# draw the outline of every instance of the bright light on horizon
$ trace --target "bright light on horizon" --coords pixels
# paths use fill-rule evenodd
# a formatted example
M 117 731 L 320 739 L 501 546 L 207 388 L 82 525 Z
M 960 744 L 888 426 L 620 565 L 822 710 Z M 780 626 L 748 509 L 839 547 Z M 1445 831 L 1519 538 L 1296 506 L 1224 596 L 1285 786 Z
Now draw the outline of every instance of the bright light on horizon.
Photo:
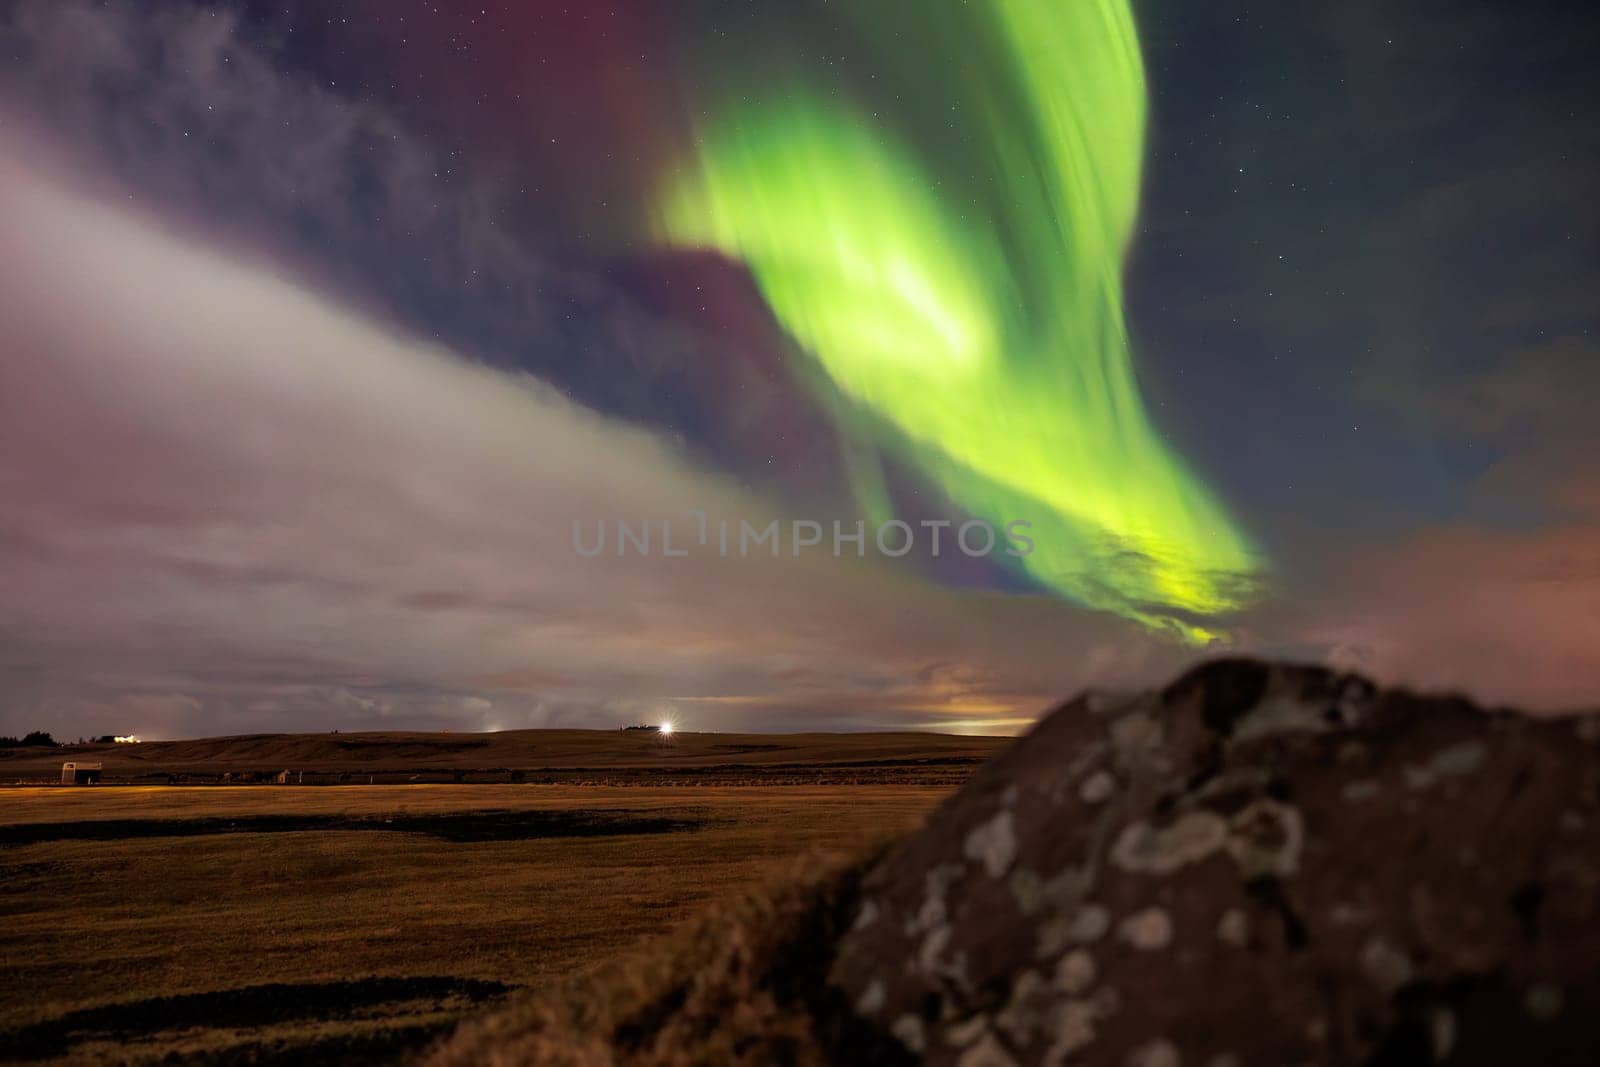
M 670 735 L 674 732 L 675 724 L 670 720 L 665 720 L 660 723 L 658 730 L 663 735 Z

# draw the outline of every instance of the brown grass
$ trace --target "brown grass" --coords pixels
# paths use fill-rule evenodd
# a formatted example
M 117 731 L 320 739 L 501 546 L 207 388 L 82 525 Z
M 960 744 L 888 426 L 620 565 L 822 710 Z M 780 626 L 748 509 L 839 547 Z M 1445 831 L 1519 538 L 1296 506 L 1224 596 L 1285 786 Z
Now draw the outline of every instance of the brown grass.
M 351 1059 L 424 1043 L 453 1020 L 481 1008 L 499 987 L 536 987 L 581 974 L 761 882 L 803 852 L 838 860 L 915 824 L 946 790 L 921 788 L 583 788 L 504 786 L 310 788 L 13 789 L 1 792 L 0 833 L 9 828 L 111 819 L 152 821 L 340 814 L 363 819 L 364 830 L 226 833 L 0 844 L 0 1053 L 30 1042 L 31 1054 L 157 1056 L 174 1051 Z M 653 814 L 700 827 L 669 832 L 462 842 L 414 832 L 380 832 L 382 818 L 471 812 L 532 811 Z M 172 1003 L 165 998 L 200 994 L 214 998 Z
M 843 1060 L 892 1064 L 908 1059 L 904 1050 L 861 1024 L 826 979 L 833 947 L 854 912 L 859 876 L 879 849 L 867 848 L 848 860 L 795 862 L 759 890 L 733 899 L 670 936 L 610 962 L 588 975 L 520 997 L 504 1009 L 466 1024 L 427 1056 L 428 1067 L 532 1063 L 564 1067 L 687 1067 L 691 1064 L 818 1067 Z

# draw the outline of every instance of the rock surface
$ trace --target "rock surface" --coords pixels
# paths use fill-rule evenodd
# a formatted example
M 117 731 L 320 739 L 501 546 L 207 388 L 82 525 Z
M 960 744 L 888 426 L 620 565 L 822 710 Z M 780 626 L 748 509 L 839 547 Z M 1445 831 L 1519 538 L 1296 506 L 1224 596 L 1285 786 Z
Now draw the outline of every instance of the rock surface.
M 1481 710 L 1462 700 L 1379 690 L 1357 676 L 1229 659 L 1200 667 L 1159 693 L 1127 696 L 1089 694 L 1061 708 L 984 768 L 866 876 L 852 926 L 840 941 L 829 978 L 860 1017 L 928 1063 L 983 1067 L 1028 1064 L 1188 1065 L 1334 1063 L 1600 1063 L 1600 732 L 1595 719 L 1542 719 Z

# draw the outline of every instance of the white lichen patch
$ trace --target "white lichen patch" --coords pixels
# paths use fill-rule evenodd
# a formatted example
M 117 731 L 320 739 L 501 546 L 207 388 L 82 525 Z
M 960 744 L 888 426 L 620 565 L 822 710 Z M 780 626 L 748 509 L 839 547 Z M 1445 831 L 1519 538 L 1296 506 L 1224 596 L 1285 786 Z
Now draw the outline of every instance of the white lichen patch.
M 1542 982 L 1529 987 L 1524 995 L 1523 1002 L 1524 1008 L 1531 1017 L 1540 1021 L 1549 1021 L 1558 1017 L 1563 1011 L 1565 1004 L 1564 993 L 1559 986 L 1546 982 Z
M 1455 1049 L 1457 1032 L 1456 1016 L 1449 1008 L 1441 1007 L 1433 1012 L 1430 1021 L 1430 1044 L 1434 1063 L 1443 1063 L 1449 1059 Z
M 1166 948 L 1172 941 L 1174 930 L 1171 918 L 1165 910 L 1157 907 L 1150 907 L 1134 913 L 1124 918 L 1118 926 L 1118 935 L 1127 944 L 1142 951 L 1156 951 Z
M 1069 935 L 1071 920 L 1065 917 L 1057 916 L 1040 924 L 1036 932 L 1035 955 L 1041 959 L 1053 958 L 1070 944 Z
M 1092 956 L 1087 950 L 1077 949 L 1069 953 L 1060 960 L 1055 971 L 1053 982 L 1056 989 L 1069 995 L 1076 996 L 1083 994 L 1094 984 L 1097 976 L 1097 969 Z
M 1086 870 L 1070 866 L 1048 880 L 1029 868 L 1021 867 L 1014 871 L 1008 884 L 1019 911 L 1025 916 L 1031 916 L 1047 909 L 1063 912 L 1084 894 L 1090 884 L 1090 875 Z
M 959 1067 L 1016 1067 L 1016 1061 L 1004 1048 L 992 1033 L 987 1033 L 964 1052 L 957 1061 Z
M 981 864 L 990 877 L 999 878 L 1010 868 L 1016 857 L 1017 844 L 1011 810 L 1002 810 L 999 814 L 975 828 L 969 833 L 965 841 L 964 852 L 967 858 Z
M 1406 765 L 1403 769 L 1403 777 L 1407 788 L 1414 791 L 1422 791 L 1432 788 L 1437 781 L 1437 777 L 1429 765 Z
M 1409 956 L 1380 937 L 1375 936 L 1367 941 L 1361 952 L 1360 966 L 1367 978 L 1385 994 L 1391 994 L 1411 981 L 1414 971 L 1413 964 Z
M 1486 746 L 1480 741 L 1473 740 L 1455 744 L 1439 750 L 1423 765 L 1407 765 L 1403 770 L 1403 775 L 1408 788 L 1419 791 L 1430 788 L 1442 778 L 1461 777 L 1475 774 L 1482 768 L 1487 756 Z
M 1119 834 L 1111 850 L 1112 864 L 1125 871 L 1165 875 L 1205 858 L 1221 849 L 1228 840 L 1229 824 L 1221 816 L 1209 811 L 1187 812 L 1165 828 L 1158 828 L 1143 820 L 1130 824 Z
M 963 868 L 957 864 L 941 864 L 926 872 L 924 879 L 924 898 L 915 915 L 910 917 L 904 927 L 908 937 L 916 937 L 922 932 L 944 923 L 948 916 L 946 897 L 949 889 L 963 875 Z
M 1474 740 L 1452 745 L 1438 751 L 1434 756 L 1431 763 L 1434 772 L 1442 777 L 1474 775 L 1481 769 L 1487 757 L 1487 749 L 1483 742 Z
M 1040 959 L 1057 957 L 1063 950 L 1073 946 L 1091 944 L 1103 938 L 1110 929 L 1111 919 L 1109 912 L 1102 906 L 1090 903 L 1076 908 L 1070 916 L 1057 916 L 1039 926 L 1036 951 Z
M 917 962 L 922 971 L 929 974 L 937 973 L 941 968 L 941 957 L 950 940 L 952 933 L 951 926 L 941 925 L 929 931 L 918 949 Z
M 890 1033 L 914 1053 L 920 1054 L 925 1050 L 926 1041 L 924 1024 L 920 1018 L 911 1014 L 905 1014 L 896 1019 L 890 1028 Z
M 1058 1003 L 1052 1010 L 1049 1024 L 1053 1038 L 1041 1062 L 1051 1067 L 1069 1062 L 1094 1042 L 1096 1035 L 1096 1022 L 1101 1011 L 1091 1002 L 1069 999 Z
M 1116 778 L 1111 772 L 1101 769 L 1086 777 L 1079 789 L 1079 797 L 1086 805 L 1097 805 L 1103 803 L 1113 795 L 1116 787 Z
M 1013 983 L 1008 1003 L 996 1018 L 996 1024 L 1016 1046 L 1025 1046 L 1031 1042 L 1035 1033 L 1045 1024 L 1045 1012 L 1051 1000 L 1048 983 L 1038 971 L 1028 968 Z
M 1303 819 L 1297 809 L 1270 799 L 1259 799 L 1234 815 L 1226 845 L 1246 880 L 1267 875 L 1286 879 L 1297 872 L 1304 839 Z
M 949 1025 L 945 1031 L 945 1043 L 957 1047 L 966 1047 L 988 1031 L 989 1025 L 987 1016 L 981 1013 L 970 1018 Z
M 1329 918 L 1336 926 L 1347 927 L 1367 924 L 1373 920 L 1374 916 L 1370 908 L 1360 905 L 1341 901 L 1333 904 L 1329 911 Z
M 1109 911 L 1102 906 L 1090 903 L 1078 908 L 1071 921 L 1067 932 L 1069 944 L 1091 944 L 1101 939 L 1110 930 L 1111 918 Z
M 1371 779 L 1361 779 L 1346 783 L 1341 790 L 1341 797 L 1345 802 L 1356 803 L 1372 799 L 1381 794 L 1381 785 L 1378 781 Z
M 1364 717 L 1376 694 L 1369 684 L 1356 679 L 1346 679 L 1337 692 L 1318 698 L 1307 696 L 1297 682 L 1275 673 L 1262 700 L 1234 724 L 1231 736 L 1232 743 L 1240 743 L 1267 736 L 1290 733 L 1321 733 L 1359 723 Z
M 1035 870 L 1025 867 L 1020 867 L 1012 873 L 1008 884 L 1014 901 L 1020 913 L 1026 917 L 1036 914 L 1043 907 L 1044 897 L 1044 880 Z
M 948 909 L 945 899 L 942 895 L 938 896 L 929 895 L 924 898 L 923 903 L 916 916 L 915 925 L 917 929 L 922 930 L 930 929 L 944 923 L 948 916 Z
M 886 992 L 881 980 L 873 979 L 865 990 L 857 999 L 855 1006 L 857 1014 L 867 1017 L 875 1016 L 883 1007 L 886 1001 Z
M 1102 986 L 1089 998 L 1095 1009 L 1097 1018 L 1108 1018 L 1116 1013 L 1121 1007 L 1121 994 L 1114 988 Z
M 1244 911 L 1238 908 L 1230 908 L 1223 913 L 1218 922 L 1216 933 L 1218 940 L 1225 945 L 1235 948 L 1242 948 L 1247 945 L 1249 937 L 1249 921 Z
M 1235 723 L 1231 736 L 1232 743 L 1241 743 L 1263 737 L 1288 733 L 1325 733 L 1332 728 L 1324 716 L 1327 707 L 1323 703 L 1303 700 L 1295 696 L 1272 696 L 1264 700 Z
M 1164 1039 L 1158 1039 L 1142 1045 L 1130 1052 L 1125 1061 L 1128 1067 L 1181 1067 L 1181 1057 L 1177 1048 L 1172 1042 Z

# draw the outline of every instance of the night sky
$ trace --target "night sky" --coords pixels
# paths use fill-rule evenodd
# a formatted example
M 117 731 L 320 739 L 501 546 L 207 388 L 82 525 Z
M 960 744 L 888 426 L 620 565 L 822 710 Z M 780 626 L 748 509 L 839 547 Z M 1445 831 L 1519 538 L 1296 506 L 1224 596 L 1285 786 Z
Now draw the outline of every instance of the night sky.
M 289 729 L 604 727 L 670 718 L 686 729 L 924 728 L 1013 732 L 1078 688 L 1156 683 L 1199 655 L 1235 651 L 1329 661 L 1387 679 L 1547 709 L 1600 702 L 1600 313 L 1599 16 L 1581 3 L 1197 4 L 1167 0 L 507 3 L 0 0 L 0 733 L 191 735 Z M 761 524 L 1029 520 L 1038 548 L 1028 557 L 864 553 L 580 557 L 572 524 L 670 519 L 686 535 L 693 510 Z

